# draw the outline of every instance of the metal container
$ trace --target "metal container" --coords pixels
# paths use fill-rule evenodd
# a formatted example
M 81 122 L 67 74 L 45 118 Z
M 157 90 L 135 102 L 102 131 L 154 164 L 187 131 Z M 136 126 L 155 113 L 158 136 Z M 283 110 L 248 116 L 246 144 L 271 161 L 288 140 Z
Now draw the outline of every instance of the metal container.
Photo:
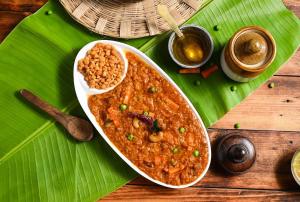
M 173 49 L 173 45 L 176 34 L 173 32 L 170 36 L 168 43 L 168 50 L 170 55 L 174 62 L 178 64 L 180 66 L 186 68 L 195 68 L 203 66 L 211 57 L 214 49 L 214 45 L 213 40 L 209 32 L 204 28 L 199 26 L 193 25 L 185 25 L 179 28 L 182 31 L 192 31 L 197 33 L 203 42 L 203 49 L 204 47 L 206 53 L 204 58 L 203 59 L 200 63 L 191 65 L 185 64 L 181 62 L 175 57 Z
M 222 52 L 221 59 L 221 64 L 223 71 L 227 76 L 233 80 L 240 82 L 247 82 L 256 78 L 260 74 L 266 70 L 273 61 L 276 55 L 276 45 L 275 41 L 270 32 L 260 27 L 256 26 L 248 26 L 250 27 L 245 27 L 236 32 L 224 48 Z

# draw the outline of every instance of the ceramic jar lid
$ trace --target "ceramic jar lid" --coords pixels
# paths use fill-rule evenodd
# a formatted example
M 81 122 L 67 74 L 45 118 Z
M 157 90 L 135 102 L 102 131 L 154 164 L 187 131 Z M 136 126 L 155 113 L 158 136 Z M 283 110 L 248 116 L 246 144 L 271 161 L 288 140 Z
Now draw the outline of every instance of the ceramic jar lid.
M 232 134 L 224 137 L 219 143 L 217 149 L 217 159 L 220 165 L 227 171 L 233 174 L 238 174 L 243 173 L 250 169 L 254 163 L 256 158 L 256 153 L 255 148 L 252 142 L 247 138 L 243 136 L 236 134 Z
M 249 26 L 251 27 L 246 27 L 240 30 L 235 34 L 230 42 L 230 54 L 235 63 L 243 69 L 260 70 L 266 68 L 273 60 L 275 56 L 276 52 L 276 46 L 275 41 L 270 33 L 266 30 L 260 27 L 256 26 Z

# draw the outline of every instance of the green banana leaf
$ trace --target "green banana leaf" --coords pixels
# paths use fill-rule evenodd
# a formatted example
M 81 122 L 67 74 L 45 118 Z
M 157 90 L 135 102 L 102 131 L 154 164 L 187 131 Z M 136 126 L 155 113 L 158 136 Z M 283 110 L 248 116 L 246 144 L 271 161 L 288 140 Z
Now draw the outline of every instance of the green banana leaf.
M 75 97 L 72 78 L 72 71 L 73 61 L 78 50 L 86 43 L 96 39 L 105 38 L 90 32 L 73 21 L 65 12 L 57 1 L 52 0 L 36 13 L 21 22 L 0 46 L 0 121 L 1 125 L 0 142 L 0 201 L 94 201 L 113 191 L 137 176 L 109 147 L 98 135 L 92 142 L 80 143 L 70 138 L 65 130 L 41 112 L 35 109 L 18 95 L 18 89 L 26 88 L 31 90 L 63 111 L 76 115 L 84 116 Z M 245 84 L 239 84 L 230 80 L 220 71 L 205 80 L 201 80 L 201 86 L 192 85 L 194 81 L 202 78 L 194 75 L 180 75 L 176 73 L 177 66 L 173 63 L 167 53 L 167 41 L 168 33 L 158 36 L 132 40 L 122 41 L 139 48 L 147 54 L 165 70 L 185 92 L 199 112 L 205 124 L 209 126 L 240 102 L 273 74 L 298 49 L 300 42 L 300 22 L 291 12 L 286 9 L 280 0 L 213 0 L 186 23 L 202 25 L 212 34 L 215 44 L 215 52 L 212 61 L 217 63 L 221 49 L 233 33 L 242 26 L 255 24 L 267 28 L 273 35 L 277 43 L 278 51 L 276 58 L 270 68 L 255 80 Z M 229 91 L 232 84 L 237 86 L 237 92 Z M 221 31 L 214 31 L 213 26 L 219 24 Z M 53 15 L 45 15 L 47 10 L 53 10 Z

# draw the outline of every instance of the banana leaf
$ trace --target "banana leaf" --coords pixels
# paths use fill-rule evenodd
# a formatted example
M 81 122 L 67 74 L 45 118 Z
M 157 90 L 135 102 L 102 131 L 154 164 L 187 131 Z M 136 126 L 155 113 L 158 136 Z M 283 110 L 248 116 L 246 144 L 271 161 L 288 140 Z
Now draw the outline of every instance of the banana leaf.
M 1 125 L 0 142 L 0 201 L 94 201 L 115 190 L 137 176 L 109 147 L 98 135 L 92 142 L 80 143 L 70 138 L 65 130 L 41 112 L 35 109 L 18 96 L 18 89 L 27 88 L 64 111 L 75 115 L 84 116 L 75 97 L 72 78 L 72 65 L 76 54 L 83 45 L 93 40 L 104 38 L 90 32 L 73 21 L 65 12 L 58 2 L 53 0 L 49 2 L 36 13 L 22 21 L 0 45 L 0 121 Z M 278 51 L 276 58 L 270 68 L 255 80 L 244 84 L 239 84 L 230 80 L 220 71 L 206 80 L 194 75 L 180 75 L 176 73 L 177 66 L 173 63 L 167 53 L 167 40 L 169 33 L 154 37 L 122 41 L 141 49 L 164 69 L 184 91 L 197 109 L 207 127 L 216 121 L 264 82 L 284 63 L 289 59 L 299 46 L 300 42 L 300 23 L 297 17 L 285 8 L 280 0 L 213 0 L 186 23 L 202 25 L 212 34 L 215 44 L 215 52 L 212 61 L 218 63 L 220 51 L 232 34 L 238 29 L 243 26 L 256 24 L 266 28 L 273 34 L 277 44 Z M 193 81 L 201 79 L 201 86 L 194 86 Z M 232 84 L 237 86 L 237 92 L 229 91 Z M 218 24 L 222 29 L 214 32 L 213 27 Z M 52 16 L 44 14 L 49 10 L 53 10 Z

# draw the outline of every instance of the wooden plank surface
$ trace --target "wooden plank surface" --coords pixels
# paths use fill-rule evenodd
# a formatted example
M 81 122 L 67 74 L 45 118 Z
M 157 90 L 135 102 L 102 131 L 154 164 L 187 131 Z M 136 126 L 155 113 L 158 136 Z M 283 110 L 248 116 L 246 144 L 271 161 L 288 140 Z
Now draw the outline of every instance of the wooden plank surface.
M 15 27 L 17 23 L 23 19 L 25 17 L 31 14 L 30 12 L 22 12 L 4 11 L 0 11 L 0 42 L 8 35 L 11 30 Z
M 284 65 L 279 70 L 275 75 L 278 76 L 300 76 L 300 50 L 298 50 L 292 58 Z M 299 7 L 300 9 L 300 4 Z
M 43 4 L 47 2 L 47 0 L 0 0 L 0 43 L 9 33 L 22 19 L 31 14 L 41 7 Z
M 0 11 L 19 11 L 34 12 L 47 2 L 47 0 L 0 0 Z
M 300 131 L 300 77 L 286 76 L 273 76 L 270 80 L 257 90 L 250 96 L 249 96 L 241 103 L 230 111 L 222 118 L 218 122 L 211 127 L 213 128 L 233 128 L 235 123 L 240 123 L 241 129 L 270 130 L 295 131 Z M 268 88 L 269 82 L 275 82 L 275 88 Z
M 299 17 L 300 15 L 300 1 L 298 0 L 283 0 L 284 3 L 286 7 L 292 11 L 293 13 Z
M 276 73 L 269 81 L 275 83 L 276 87 L 270 90 L 266 84 L 260 88 L 213 126 L 209 133 L 214 150 L 219 138 L 228 133 L 237 132 L 248 137 L 255 143 L 257 151 L 257 160 L 254 166 L 248 173 L 236 176 L 228 175 L 218 166 L 213 158 L 210 170 L 202 181 L 193 187 L 181 190 L 172 190 L 157 186 L 150 182 L 140 177 L 103 199 L 109 201 L 151 201 L 155 200 L 168 201 L 238 201 L 268 201 L 272 200 L 283 201 L 300 201 L 300 192 L 295 191 L 299 188 L 292 178 L 290 170 L 290 162 L 292 155 L 297 148 L 300 148 L 300 54 L 299 49 L 295 56 Z M 42 6 L 47 0 L 0 0 L 0 43 L 18 22 Z M 290 9 L 299 17 L 300 15 L 300 0 L 284 0 L 285 5 Z M 225 130 L 232 128 L 235 122 L 240 122 L 242 130 Z
M 231 175 L 227 173 L 217 164 L 214 156 L 213 156 L 211 165 L 208 174 L 195 186 L 217 188 L 239 188 L 285 190 L 296 190 L 300 188 L 293 179 L 290 168 L 290 162 L 294 153 L 300 146 L 300 132 L 289 132 L 269 131 L 239 130 L 209 129 L 209 134 L 212 145 L 212 153 L 215 153 L 216 146 L 220 139 L 225 135 L 234 133 L 242 135 L 249 138 L 255 144 L 257 155 L 256 162 L 249 172 L 241 175 Z M 129 183 L 132 185 L 155 185 L 151 182 L 146 180 L 145 178 L 140 177 Z
M 193 187 L 187 188 L 183 190 L 179 189 L 171 189 L 163 188 L 155 186 L 149 186 L 125 185 L 115 192 L 99 201 L 134 201 L 138 202 L 143 201 L 143 202 L 162 201 L 254 201 L 258 202 L 275 201 L 289 201 L 294 202 L 299 201 L 300 196 L 300 192 L 286 192 L 280 191 L 258 190 L 232 189 L 208 188 L 203 188 Z

